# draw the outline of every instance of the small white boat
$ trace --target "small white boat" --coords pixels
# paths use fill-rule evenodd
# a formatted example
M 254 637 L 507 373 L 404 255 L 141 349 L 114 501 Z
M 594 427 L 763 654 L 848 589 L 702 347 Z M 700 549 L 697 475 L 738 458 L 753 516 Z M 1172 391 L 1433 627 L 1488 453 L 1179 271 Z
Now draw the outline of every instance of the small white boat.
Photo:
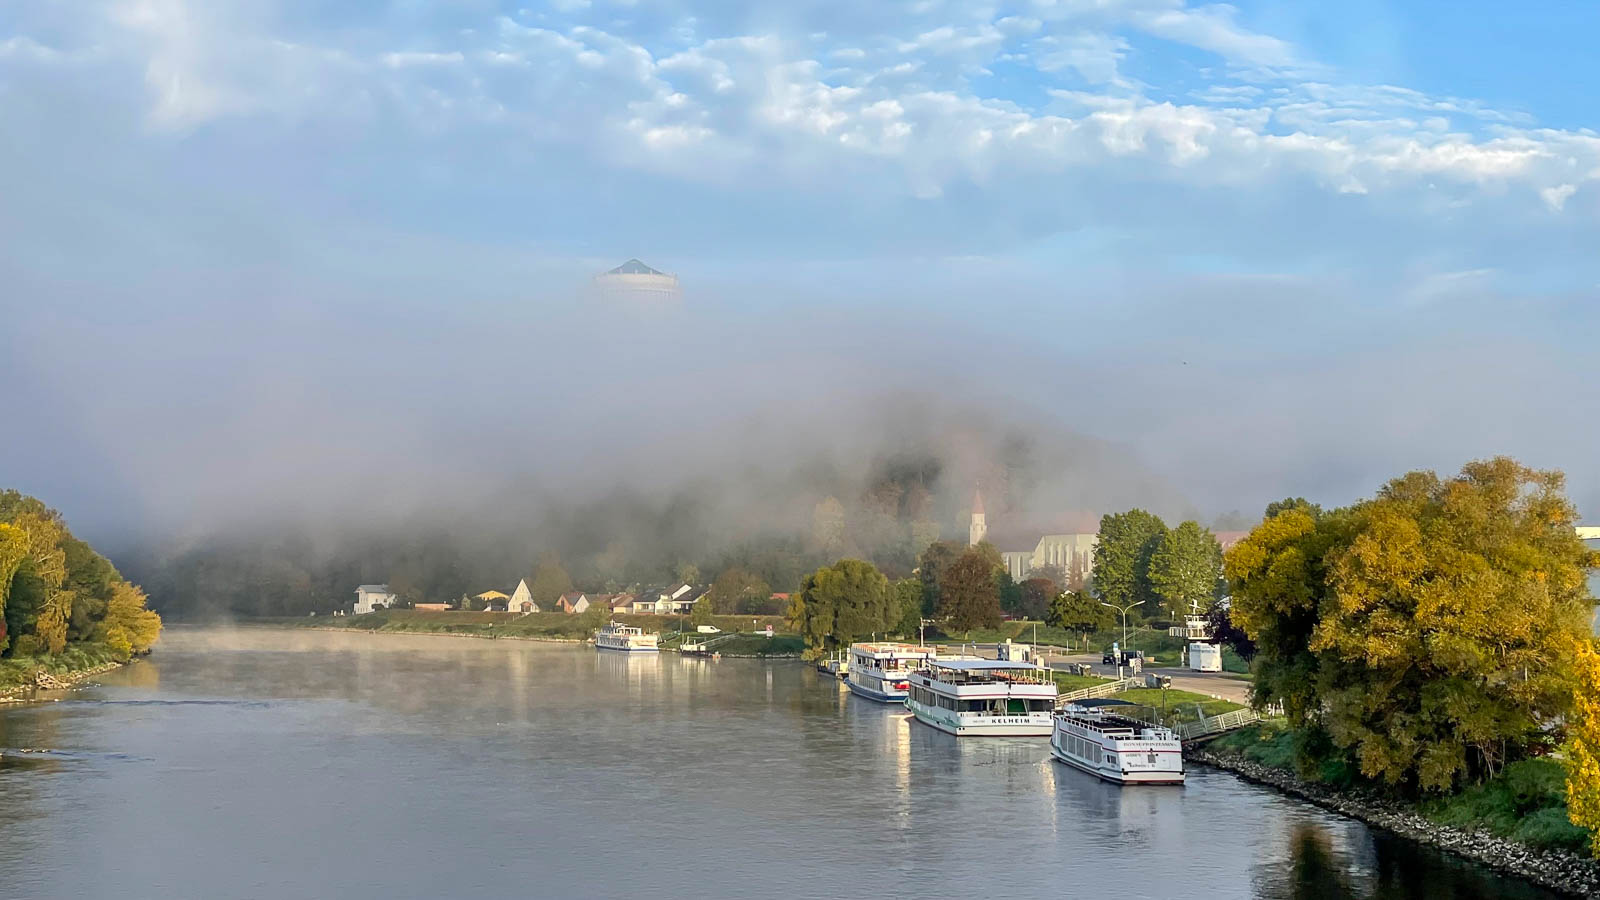
M 910 676 L 906 706 L 919 721 L 956 736 L 1003 736 L 1044 737 L 1052 734 L 1052 716 L 1059 690 L 1050 671 L 1031 662 L 961 658 L 935 661 Z
M 1070 702 L 1053 717 L 1054 726 L 1051 738 L 1051 752 L 1059 761 L 1116 784 L 1184 784 L 1184 769 L 1181 742 L 1171 729 L 1144 722 L 1123 713 L 1135 705 L 1123 700 L 1104 698 Z
M 595 633 L 595 644 L 597 649 L 603 649 L 632 652 L 658 652 L 659 633 L 644 632 L 642 628 L 611 622 Z
M 933 648 L 893 642 L 856 643 L 851 646 L 844 676 L 847 685 L 854 694 L 881 702 L 899 703 L 905 699 L 908 684 L 907 679 L 912 671 L 937 658 L 937 653 Z

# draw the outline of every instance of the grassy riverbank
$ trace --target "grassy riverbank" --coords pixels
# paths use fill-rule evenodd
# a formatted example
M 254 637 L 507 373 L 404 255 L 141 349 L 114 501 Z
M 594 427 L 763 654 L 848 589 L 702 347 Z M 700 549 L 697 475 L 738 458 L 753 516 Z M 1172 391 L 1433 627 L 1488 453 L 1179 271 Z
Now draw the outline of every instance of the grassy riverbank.
M 489 638 L 583 641 L 592 637 L 594 625 L 583 616 L 557 612 L 526 614 L 450 611 L 443 612 L 396 609 L 355 616 L 251 619 L 247 624 L 348 631 L 449 634 Z M 725 656 L 799 656 L 805 646 L 797 635 L 779 633 L 770 638 L 748 632 L 771 625 L 776 629 L 784 627 L 780 616 L 714 616 L 711 624 L 727 633 L 739 632 L 714 647 Z M 612 620 L 668 635 L 681 629 L 694 630 L 687 617 L 620 614 Z
M 62 681 L 71 681 L 114 666 L 123 662 L 112 649 L 102 644 L 74 644 L 68 646 L 61 654 L 53 656 L 23 657 L 0 659 L 0 698 L 33 689 L 41 672 Z
M 1564 768 L 1558 760 L 1542 758 L 1521 761 L 1508 766 L 1498 777 L 1455 794 L 1414 804 L 1414 811 L 1438 824 L 1468 831 L 1481 831 L 1540 850 L 1555 850 L 1582 855 L 1587 850 L 1588 832 L 1571 824 L 1567 817 Z M 1281 725 L 1265 724 L 1230 733 L 1206 745 L 1206 750 L 1219 756 L 1237 758 L 1304 778 L 1306 773 L 1296 773 L 1294 734 Z M 1331 789 L 1365 793 L 1376 789 L 1344 764 L 1328 763 L 1308 779 Z

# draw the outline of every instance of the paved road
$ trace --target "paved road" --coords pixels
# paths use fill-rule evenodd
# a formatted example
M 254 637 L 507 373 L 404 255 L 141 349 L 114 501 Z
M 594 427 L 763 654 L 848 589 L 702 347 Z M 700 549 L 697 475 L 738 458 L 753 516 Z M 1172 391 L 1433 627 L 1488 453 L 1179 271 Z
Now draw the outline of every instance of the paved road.
M 1250 682 L 1227 673 L 1205 673 L 1172 667 L 1146 668 L 1144 674 L 1157 673 L 1169 676 L 1175 689 L 1193 692 L 1248 705 Z M 1094 673 L 1103 677 L 1117 677 L 1116 667 L 1103 664 L 1101 653 L 1062 655 L 1051 653 L 1047 659 L 1053 669 L 1066 669 L 1069 665 L 1085 663 L 1091 665 Z M 996 655 L 995 644 L 967 644 L 966 649 L 971 653 L 975 648 L 977 655 L 992 658 Z M 960 645 L 950 642 L 942 644 L 956 650 Z

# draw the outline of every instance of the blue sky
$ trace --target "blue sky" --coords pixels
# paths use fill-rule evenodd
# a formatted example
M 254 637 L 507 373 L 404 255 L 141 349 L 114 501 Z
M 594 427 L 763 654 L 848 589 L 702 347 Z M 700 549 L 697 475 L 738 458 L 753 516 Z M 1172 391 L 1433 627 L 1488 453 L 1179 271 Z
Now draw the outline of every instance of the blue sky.
M 183 419 L 149 430 L 153 400 L 106 406 L 106 379 L 160 390 L 220 367 L 231 372 L 192 397 L 198 411 L 253 409 L 284 369 L 334 365 L 297 323 L 379 333 L 394 346 L 426 351 L 440 326 L 467 334 L 509 316 L 527 328 L 590 273 L 633 255 L 684 275 L 698 311 L 771 335 L 822 310 L 854 316 L 890 341 L 914 320 L 930 345 L 985 347 L 982 365 L 904 361 L 905 380 L 945 386 L 982 372 L 974 402 L 1050 416 L 1140 454 L 1209 512 L 1248 507 L 1277 493 L 1322 493 L 1336 503 L 1369 491 L 1393 472 L 1502 451 L 1568 470 L 1579 502 L 1600 508 L 1596 382 L 1588 363 L 1600 322 L 1600 138 L 1592 100 L 1600 79 L 1589 42 L 1600 23 L 1593 3 L 1198 3 L 1175 0 L 842 3 L 616 2 L 609 0 L 314 3 L 307 0 L 11 0 L 0 13 L 0 283 L 5 289 L 0 370 L 80 416 L 39 418 L 66 442 L 93 443 L 115 427 L 157 457 Z M 19 475 L 62 490 L 80 475 L 54 457 L 11 460 Z M 133 498 L 167 471 L 152 463 L 101 477 Z M 229 341 L 230 353 L 195 350 L 196 336 Z

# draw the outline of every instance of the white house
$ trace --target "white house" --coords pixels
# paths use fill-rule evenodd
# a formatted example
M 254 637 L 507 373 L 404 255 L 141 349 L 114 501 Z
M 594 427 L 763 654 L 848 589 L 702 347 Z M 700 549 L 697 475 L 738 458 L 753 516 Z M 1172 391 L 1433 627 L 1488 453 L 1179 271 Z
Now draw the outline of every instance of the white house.
M 570 592 L 560 596 L 556 604 L 562 611 L 571 614 L 582 613 L 590 607 L 590 601 L 586 595 L 580 592 Z
M 540 608 L 534 601 L 525 579 L 521 579 L 507 602 L 507 610 L 511 612 L 541 612 Z
M 379 609 L 386 609 L 394 606 L 398 596 L 391 591 L 386 584 L 360 585 L 356 590 L 356 598 L 354 606 L 354 614 L 358 615 L 372 612 Z

